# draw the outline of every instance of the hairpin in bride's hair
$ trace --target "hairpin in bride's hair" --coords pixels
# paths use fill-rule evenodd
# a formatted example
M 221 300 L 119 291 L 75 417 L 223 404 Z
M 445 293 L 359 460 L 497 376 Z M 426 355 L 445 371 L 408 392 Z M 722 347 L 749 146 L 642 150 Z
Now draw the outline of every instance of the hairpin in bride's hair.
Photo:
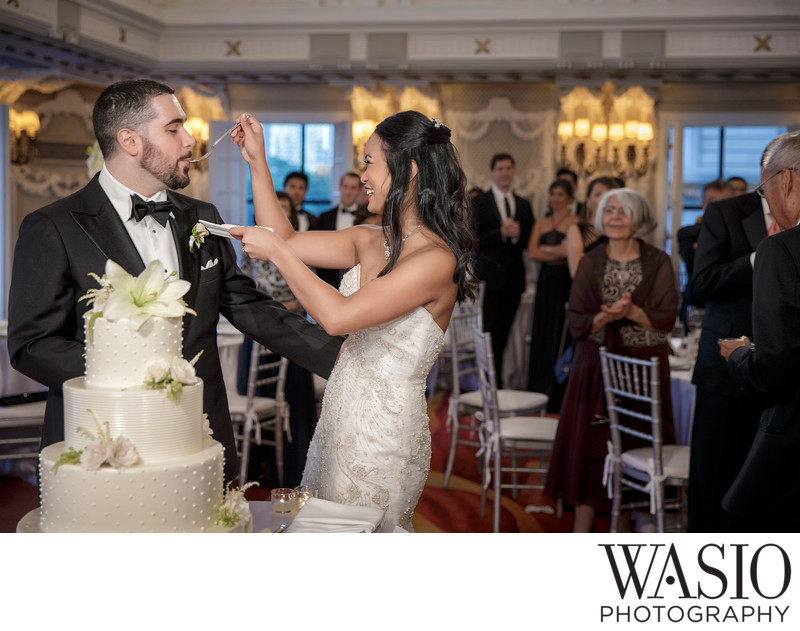
M 438 129 L 442 126 L 442 121 L 437 118 L 433 117 L 432 120 L 433 123 L 435 128 Z

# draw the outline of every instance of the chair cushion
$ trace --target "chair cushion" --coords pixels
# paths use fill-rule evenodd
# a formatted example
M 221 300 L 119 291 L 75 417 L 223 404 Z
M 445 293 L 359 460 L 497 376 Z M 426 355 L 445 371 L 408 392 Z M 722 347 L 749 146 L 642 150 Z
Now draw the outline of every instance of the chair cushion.
M 521 390 L 511 390 L 503 389 L 498 391 L 498 404 L 500 413 L 516 412 L 517 413 L 534 412 L 545 408 L 548 402 L 548 396 L 542 393 L 532 392 Z M 459 396 L 459 404 L 463 406 L 478 409 L 483 408 L 483 403 L 480 391 L 475 391 L 463 393 Z
M 664 445 L 662 448 L 663 474 L 667 477 L 689 479 L 689 467 L 690 447 L 681 445 Z M 623 466 L 633 468 L 644 472 L 648 472 L 648 462 L 653 456 L 653 447 L 644 447 L 626 451 L 621 454 L 621 462 Z
M 227 393 L 229 410 L 232 416 L 237 415 L 243 416 L 246 412 L 247 408 L 247 397 L 230 391 Z M 267 397 L 254 397 L 254 410 L 259 417 L 264 417 L 274 414 L 275 410 L 275 400 Z
M 505 439 L 534 441 L 543 442 L 554 442 L 558 425 L 558 420 L 550 417 L 505 417 L 500 419 L 500 436 Z

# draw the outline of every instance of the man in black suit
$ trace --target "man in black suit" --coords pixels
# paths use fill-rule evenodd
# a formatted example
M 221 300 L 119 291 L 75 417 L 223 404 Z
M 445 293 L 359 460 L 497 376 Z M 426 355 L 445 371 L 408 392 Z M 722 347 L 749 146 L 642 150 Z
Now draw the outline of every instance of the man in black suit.
M 198 314 L 183 317 L 184 358 L 191 358 L 203 351 L 194 368 L 204 382 L 204 406 L 215 438 L 225 447 L 225 477 L 228 482 L 237 476 L 238 462 L 217 345 L 216 328 L 220 313 L 244 333 L 307 368 L 327 377 L 342 343 L 258 291 L 251 280 L 238 269 L 234 251 L 228 239 L 207 235 L 202 245 L 190 248 L 189 240 L 199 219 L 223 223 L 215 206 L 168 190 L 185 187 L 189 182 L 189 162 L 195 142 L 183 126 L 186 117 L 171 88 L 149 80 L 114 83 L 101 94 L 93 110 L 94 129 L 106 164 L 84 189 L 28 215 L 22 223 L 15 251 L 9 302 L 8 350 L 13 367 L 49 388 L 42 438 L 42 447 L 64 439 L 62 382 L 84 374 L 84 313 L 88 308 L 77 300 L 98 285 L 88 274 L 103 275 L 107 259 L 112 259 L 132 275 L 139 275 L 154 259 L 163 262 L 166 275 L 175 272 L 192 285 L 183 300 Z M 132 211 L 137 195 L 151 202 L 170 202 L 172 206 L 159 213 L 136 217 Z
M 742 468 L 722 501 L 729 518 L 724 530 L 732 532 L 800 532 L 800 476 L 797 469 L 800 447 L 800 328 L 800 230 L 797 226 L 800 221 L 800 132 L 795 131 L 777 137 L 768 144 L 761 162 L 762 185 L 756 189 L 766 197 L 770 210 L 782 231 L 764 240 L 758 247 L 755 258 L 753 308 L 753 349 L 748 338 L 722 341 L 720 351 L 732 376 L 744 388 L 762 395 L 766 403 L 754 440 Z
M 691 442 L 689 501 L 689 529 L 693 532 L 717 532 L 723 527 L 722 498 L 737 474 L 746 456 L 756 430 L 762 406 L 760 396 L 743 392 L 728 374 L 719 353 L 718 338 L 752 336 L 753 254 L 761 240 L 767 236 L 767 218 L 759 196 L 755 192 L 711 202 L 705 211 L 694 259 L 694 271 L 686 292 L 689 303 L 705 306 L 696 362 L 692 381 L 696 386 L 696 400 Z
M 528 201 L 514 194 L 511 187 L 515 174 L 515 162 L 510 154 L 496 154 L 491 161 L 491 174 L 494 186 L 473 198 L 479 244 L 478 276 L 486 284 L 483 304 L 483 316 L 484 330 L 491 333 L 494 358 L 498 386 L 502 386 L 502 367 L 504 351 L 522 294 L 526 286 L 526 271 L 523 258 L 534 222 L 531 206 Z
M 361 207 L 358 202 L 362 187 L 361 177 L 356 173 L 348 172 L 341 177 L 339 185 L 340 203 L 327 211 L 320 214 L 316 226 L 316 230 L 339 230 L 353 226 L 358 212 Z M 342 274 L 348 270 L 333 270 L 319 268 L 316 273 L 319 277 L 338 289 L 340 284 Z
M 703 218 L 701 214 L 695 223 L 680 228 L 677 233 L 677 239 L 680 257 L 684 262 L 687 273 L 687 284 L 684 290 L 679 315 L 680 320 L 684 325 L 684 329 L 688 334 L 689 330 L 687 321 L 688 293 L 689 280 L 693 272 L 694 258 Z M 706 184 L 703 189 L 703 198 L 700 207 L 704 212 L 709 203 L 732 195 L 732 189 L 728 183 L 720 178 Z
M 303 208 L 308 188 L 309 178 L 303 171 L 294 171 L 287 174 L 284 179 L 283 189 L 289 196 L 292 200 L 296 209 L 298 221 L 298 231 L 304 231 L 316 229 L 317 217 Z

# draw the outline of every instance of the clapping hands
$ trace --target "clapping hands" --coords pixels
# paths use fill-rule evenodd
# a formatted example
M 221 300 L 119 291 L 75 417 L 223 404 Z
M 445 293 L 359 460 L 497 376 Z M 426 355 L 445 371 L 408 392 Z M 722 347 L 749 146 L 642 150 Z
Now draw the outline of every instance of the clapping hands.
M 606 322 L 615 321 L 629 317 L 629 316 L 634 305 L 633 305 L 630 292 L 625 292 L 620 299 L 616 301 L 610 306 L 605 305 L 601 305 L 600 309 Z

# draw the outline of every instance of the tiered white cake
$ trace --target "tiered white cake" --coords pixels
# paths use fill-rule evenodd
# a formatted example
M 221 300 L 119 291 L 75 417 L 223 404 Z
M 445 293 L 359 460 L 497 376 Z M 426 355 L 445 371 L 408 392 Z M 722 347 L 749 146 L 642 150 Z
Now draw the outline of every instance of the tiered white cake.
M 218 510 L 223 504 L 223 447 L 208 436 L 203 411 L 203 382 L 194 376 L 193 366 L 182 358 L 182 318 L 174 317 L 120 318 L 112 321 L 91 311 L 86 318 L 86 375 L 64 383 L 65 441 L 44 448 L 40 455 L 41 505 L 37 529 L 46 532 L 195 532 L 228 530 L 241 524 L 217 524 Z

